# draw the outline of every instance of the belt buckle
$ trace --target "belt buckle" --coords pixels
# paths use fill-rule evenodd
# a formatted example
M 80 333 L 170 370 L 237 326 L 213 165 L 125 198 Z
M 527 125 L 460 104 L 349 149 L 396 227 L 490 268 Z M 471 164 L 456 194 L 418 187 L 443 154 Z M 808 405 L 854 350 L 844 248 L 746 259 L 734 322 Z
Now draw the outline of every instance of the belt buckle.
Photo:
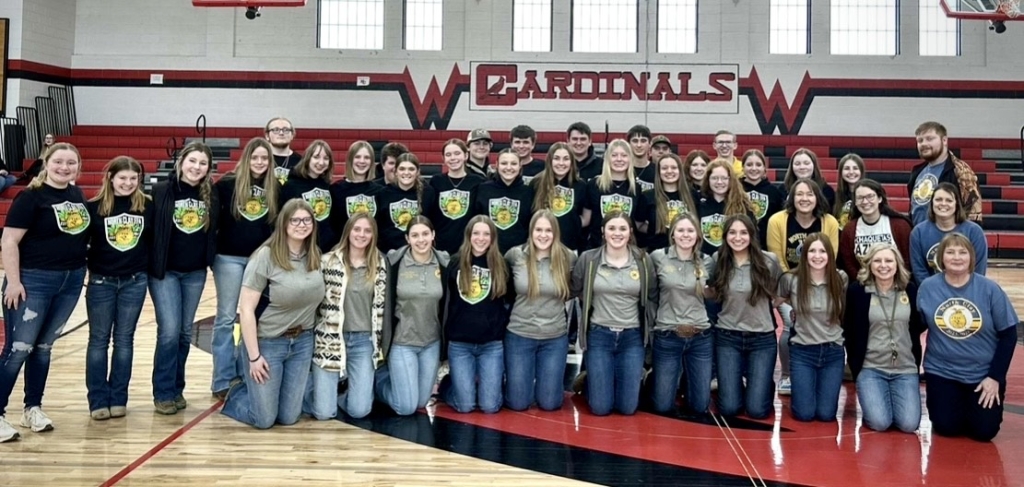
M 286 330 L 282 335 L 282 337 L 291 339 L 296 337 L 303 332 L 303 328 L 301 326 L 296 326 Z
M 696 326 L 692 325 L 681 325 L 676 327 L 676 332 L 677 336 L 684 338 L 691 338 L 695 336 L 700 333 Z

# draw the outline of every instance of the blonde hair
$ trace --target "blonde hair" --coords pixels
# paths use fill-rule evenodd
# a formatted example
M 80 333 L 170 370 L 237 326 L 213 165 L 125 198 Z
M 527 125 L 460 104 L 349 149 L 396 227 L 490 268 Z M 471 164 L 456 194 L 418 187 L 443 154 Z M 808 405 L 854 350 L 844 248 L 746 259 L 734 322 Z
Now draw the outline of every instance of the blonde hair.
M 364 181 L 373 181 L 376 177 L 375 153 L 370 143 L 359 139 L 351 144 L 346 155 L 345 179 L 350 182 L 355 180 L 356 175 L 353 163 L 355 157 L 359 151 L 364 149 L 368 151 L 371 163 L 364 177 Z
M 472 288 L 472 270 L 473 250 L 471 240 L 473 229 L 476 224 L 484 223 L 488 228 L 490 233 L 490 242 L 485 254 L 489 271 L 491 275 L 491 298 L 493 299 L 503 296 L 506 292 L 506 288 L 508 277 L 508 271 L 506 263 L 499 250 L 497 240 L 498 236 L 497 229 L 492 220 L 487 215 L 475 215 L 468 223 L 464 231 L 464 239 L 459 249 L 458 278 L 458 286 L 461 293 Z
M 73 152 L 76 156 L 78 163 L 78 169 L 76 175 L 76 179 L 81 173 L 81 165 L 82 159 L 80 153 L 74 145 L 62 142 L 57 142 L 47 148 L 41 157 L 44 162 L 38 175 L 27 185 L 27 189 L 34 190 L 42 187 L 48 177 L 46 168 L 46 164 L 56 151 L 67 150 Z
M 246 145 L 233 173 L 235 177 L 233 195 L 232 215 L 237 221 L 241 216 L 252 193 L 252 186 L 261 179 L 268 212 L 267 217 L 268 221 L 274 221 L 278 210 L 278 203 L 279 181 L 273 174 L 274 163 L 272 147 L 266 139 L 258 138 L 253 138 Z M 254 178 L 251 169 L 251 158 L 258 147 L 267 150 L 268 167 L 261 178 Z
M 694 268 L 694 273 L 696 280 L 695 289 L 695 293 L 699 298 L 704 299 L 704 288 L 707 284 L 708 272 L 705 268 L 702 259 L 704 254 L 701 251 L 703 239 L 703 235 L 700 224 L 696 216 L 692 213 L 680 213 L 674 219 L 668 229 L 668 233 L 670 242 L 670 247 L 675 249 L 674 233 L 676 228 L 681 222 L 686 221 L 690 222 L 696 230 L 696 237 L 694 246 L 691 252 L 691 257 Z
M 277 215 L 274 231 L 270 237 L 263 245 L 269 249 L 272 262 L 278 267 L 286 271 L 293 270 L 290 255 L 290 250 L 287 244 L 288 237 L 287 230 L 290 220 L 298 210 L 307 211 L 311 219 L 311 234 L 303 241 L 303 246 L 306 253 L 306 271 L 319 270 L 321 261 L 321 253 L 317 243 L 318 223 L 314 217 L 313 209 L 302 199 L 296 198 L 288 201 Z
M 561 242 L 560 229 L 558 222 L 552 211 L 545 209 L 534 212 L 530 222 L 527 242 L 522 246 L 526 257 L 526 264 L 528 285 L 527 297 L 531 299 L 538 297 L 540 293 L 540 280 L 538 276 L 537 261 L 536 256 L 538 251 L 532 237 L 533 231 L 538 221 L 542 219 L 547 220 L 552 228 L 553 236 L 550 251 L 550 260 L 551 278 L 556 290 L 557 295 L 564 300 L 568 300 L 570 296 L 570 289 L 569 280 L 571 271 L 569 263 L 571 251 Z
M 870 264 L 877 254 L 883 251 L 890 250 L 894 254 L 897 270 L 894 276 L 894 287 L 899 290 L 905 290 L 910 280 L 910 273 L 900 252 L 894 244 L 888 243 L 879 243 L 871 246 L 864 257 L 860 259 L 861 267 L 856 277 L 859 282 L 863 285 L 874 284 L 875 279 L 870 269 Z
M 635 177 L 634 164 L 635 158 L 628 142 L 622 139 L 615 139 L 609 143 L 604 153 L 602 170 L 601 174 L 597 176 L 596 183 L 599 190 L 603 192 L 611 191 L 613 184 L 611 166 L 611 152 L 616 149 L 621 149 L 625 151 L 629 158 L 629 163 L 626 172 L 626 177 L 629 187 L 628 194 L 634 196 L 637 194 Z
M 145 205 L 149 198 L 142 190 L 144 167 L 135 159 L 128 156 L 118 156 L 108 162 L 104 169 L 104 177 L 98 194 L 88 201 L 98 202 L 98 214 L 105 217 L 110 215 L 113 210 L 115 195 L 112 183 L 113 176 L 122 171 L 131 171 L 137 173 L 139 177 L 137 186 L 134 192 L 130 195 L 131 201 L 130 212 L 139 213 L 145 211 Z
M 378 234 L 375 219 L 366 212 L 359 212 L 352 216 L 347 222 L 342 233 L 341 239 L 332 250 L 341 253 L 346 275 L 351 275 L 352 266 L 350 254 L 350 244 L 349 239 L 356 223 L 361 220 L 368 220 L 371 230 L 371 237 L 366 250 L 366 262 L 368 271 L 366 275 L 367 282 L 372 283 L 376 276 L 376 270 L 380 263 L 381 258 L 380 253 L 377 249 L 377 242 Z

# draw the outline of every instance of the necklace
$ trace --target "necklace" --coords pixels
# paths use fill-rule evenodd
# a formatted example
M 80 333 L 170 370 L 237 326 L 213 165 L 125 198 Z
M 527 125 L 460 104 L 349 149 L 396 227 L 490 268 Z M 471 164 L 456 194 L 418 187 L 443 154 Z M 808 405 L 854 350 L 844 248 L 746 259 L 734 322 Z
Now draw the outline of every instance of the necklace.
M 289 248 L 289 254 L 290 258 L 294 259 L 298 259 L 303 258 L 306 254 L 306 252 L 302 251 L 296 252 L 292 252 Z
M 454 189 L 458 189 L 461 184 L 466 181 L 466 177 L 465 174 L 462 178 L 458 178 L 458 183 L 455 182 L 455 178 L 454 180 L 450 174 L 447 176 L 449 180 Z
M 624 181 L 615 181 L 613 180 L 612 182 L 615 189 L 619 189 L 623 187 L 624 183 L 625 185 L 627 181 L 623 180 Z

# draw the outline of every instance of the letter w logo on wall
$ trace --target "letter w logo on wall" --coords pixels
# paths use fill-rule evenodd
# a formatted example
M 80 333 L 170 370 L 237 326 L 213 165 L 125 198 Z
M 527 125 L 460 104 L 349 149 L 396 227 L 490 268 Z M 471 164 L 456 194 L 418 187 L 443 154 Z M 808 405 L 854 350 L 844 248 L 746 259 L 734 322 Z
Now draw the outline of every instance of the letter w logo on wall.
M 457 104 L 462 94 L 470 90 L 470 76 L 463 74 L 456 63 L 443 90 L 440 89 L 436 77 L 432 77 L 430 82 L 422 98 L 418 94 L 415 84 L 407 67 L 403 73 L 404 89 L 398 90 L 409 117 L 410 122 L 414 129 L 428 129 L 432 126 L 439 130 L 445 130 L 454 113 Z

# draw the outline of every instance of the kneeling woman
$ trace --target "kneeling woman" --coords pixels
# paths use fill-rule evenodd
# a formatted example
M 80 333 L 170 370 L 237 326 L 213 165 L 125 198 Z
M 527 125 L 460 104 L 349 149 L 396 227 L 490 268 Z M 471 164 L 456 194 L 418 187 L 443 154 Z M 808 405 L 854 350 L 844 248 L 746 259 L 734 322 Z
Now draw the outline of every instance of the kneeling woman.
M 270 428 L 276 423 L 287 425 L 296 423 L 300 417 L 314 346 L 313 330 L 317 307 L 323 298 L 325 286 L 320 271 L 320 252 L 316 243 L 317 225 L 312 208 L 302 200 L 294 199 L 285 204 L 278 216 L 274 232 L 266 243 L 255 251 L 246 265 L 239 302 L 239 313 L 244 345 L 242 349 L 248 368 L 243 381 L 230 389 L 222 411 L 225 415 L 260 429 Z
M 653 325 L 653 314 L 657 308 L 656 276 L 650 257 L 635 245 L 631 220 L 622 211 L 616 210 L 606 213 L 602 226 L 604 245 L 583 253 L 573 268 L 572 291 L 582 301 L 581 347 L 586 353 L 588 403 L 592 413 L 599 416 L 610 414 L 614 410 L 627 415 L 633 414 L 637 409 L 642 376 L 648 325 Z
M 990 441 L 1000 430 L 1006 387 L 1006 376 L 1014 351 L 1019 320 L 1007 295 L 997 283 L 975 272 L 975 257 L 973 243 L 962 234 L 953 233 L 943 238 L 937 252 L 941 272 L 925 280 L 920 287 L 917 304 L 929 327 L 924 364 L 926 380 L 926 402 L 934 433 L 943 436 L 965 436 L 978 441 Z
M 921 404 L 918 366 L 921 357 L 920 334 L 926 329 L 915 305 L 917 298 L 917 287 L 910 278 L 910 272 L 895 244 L 890 243 L 874 244 L 868 249 L 857 282 L 851 283 L 847 292 L 845 317 L 843 324 L 846 339 L 847 361 L 854 377 L 864 424 L 872 430 L 884 431 L 893 426 L 904 432 L 911 433 L 918 429 L 921 417 Z
M 506 264 L 498 249 L 498 231 L 487 215 L 477 215 L 468 222 L 463 243 L 459 249 L 457 265 L 448 266 L 445 282 L 449 298 L 444 332 L 450 369 L 451 387 L 441 391 L 443 399 L 455 410 L 466 413 L 477 407 L 485 413 L 494 413 L 500 410 L 502 403 L 502 382 L 504 371 L 503 339 L 508 321 L 508 307 L 505 299 L 508 276 Z

